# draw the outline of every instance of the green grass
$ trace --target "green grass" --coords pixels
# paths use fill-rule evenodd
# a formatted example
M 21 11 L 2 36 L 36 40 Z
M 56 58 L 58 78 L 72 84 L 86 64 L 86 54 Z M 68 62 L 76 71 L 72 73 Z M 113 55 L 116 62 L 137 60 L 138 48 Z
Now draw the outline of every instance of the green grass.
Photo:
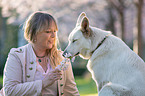
M 75 82 L 76 80 L 77 87 L 81 96 L 97 96 L 97 88 L 95 82 L 90 78 L 76 77 L 75 78 Z
M 3 78 L 4 77 L 0 76 L 0 84 L 3 84 Z
M 4 77 L 0 76 L 0 90 L 1 90 L 3 82 L 3 78 Z

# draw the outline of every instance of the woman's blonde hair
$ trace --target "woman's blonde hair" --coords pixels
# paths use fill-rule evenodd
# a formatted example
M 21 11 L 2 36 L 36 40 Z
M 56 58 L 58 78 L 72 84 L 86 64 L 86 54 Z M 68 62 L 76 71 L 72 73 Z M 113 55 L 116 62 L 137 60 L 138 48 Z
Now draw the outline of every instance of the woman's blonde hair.
M 29 16 L 25 23 L 24 28 L 24 36 L 27 41 L 33 43 L 35 42 L 36 36 L 38 33 L 48 29 L 52 22 L 54 22 L 54 23 L 56 27 L 56 31 L 58 31 L 58 29 L 55 19 L 49 14 L 45 12 L 37 11 L 39 12 L 36 12 Z M 52 68 L 55 68 L 62 60 L 61 51 L 57 49 L 57 38 L 55 35 L 54 46 L 53 45 L 52 49 L 48 50 L 47 51 L 50 61 Z

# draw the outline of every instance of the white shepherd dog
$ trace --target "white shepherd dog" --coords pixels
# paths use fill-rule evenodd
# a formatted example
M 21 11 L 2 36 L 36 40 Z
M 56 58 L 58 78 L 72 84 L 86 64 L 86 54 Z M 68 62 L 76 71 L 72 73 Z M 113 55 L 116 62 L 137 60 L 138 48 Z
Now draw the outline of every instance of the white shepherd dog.
M 79 54 L 82 58 L 87 59 L 89 59 L 87 66 L 88 70 L 92 73 L 92 77 L 96 83 L 98 90 L 98 96 L 145 96 L 145 64 L 143 60 L 125 44 L 122 40 L 115 36 L 111 34 L 111 32 L 106 31 L 93 27 L 89 25 L 89 21 L 84 12 L 82 12 L 78 18 L 76 25 L 76 26 L 70 34 L 69 37 L 69 43 L 63 54 L 64 55 L 69 53 L 71 54 L 70 58 L 71 58 Z

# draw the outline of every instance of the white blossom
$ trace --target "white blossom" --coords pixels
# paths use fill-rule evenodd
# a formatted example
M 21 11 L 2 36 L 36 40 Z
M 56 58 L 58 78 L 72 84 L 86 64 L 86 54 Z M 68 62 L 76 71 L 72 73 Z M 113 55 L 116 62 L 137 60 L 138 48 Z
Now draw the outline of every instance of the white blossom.
M 74 62 L 75 58 L 75 56 L 74 56 L 71 61 Z
M 69 65 L 70 64 L 66 64 L 70 61 L 68 58 L 64 58 L 64 60 L 63 60 L 59 63 L 61 64 L 56 67 L 57 68 L 64 71 L 67 70 L 67 69 Z
M 72 54 L 70 53 L 67 54 L 67 53 L 64 55 L 65 56 L 65 58 L 70 58 L 69 60 L 71 61 L 74 62 L 75 59 L 75 56 L 74 57 L 72 57 Z M 71 58 L 70 57 L 71 57 Z M 68 60 L 68 59 L 67 59 Z

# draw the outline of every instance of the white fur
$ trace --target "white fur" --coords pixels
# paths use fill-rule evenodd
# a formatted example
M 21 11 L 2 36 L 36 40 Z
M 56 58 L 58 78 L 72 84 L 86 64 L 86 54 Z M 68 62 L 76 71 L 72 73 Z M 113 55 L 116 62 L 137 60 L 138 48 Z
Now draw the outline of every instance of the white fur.
M 113 35 L 109 35 L 103 43 L 96 50 L 95 49 L 99 43 L 104 39 L 106 35 L 111 34 L 110 32 L 106 31 L 93 27 L 92 28 L 89 24 L 89 28 L 93 31 L 91 37 L 84 37 L 84 36 L 81 30 L 83 26 L 82 21 L 83 23 L 84 18 L 88 20 L 83 13 L 83 15 L 80 15 L 77 22 L 76 27 L 70 34 L 69 37 L 69 44 L 66 49 L 65 52 L 71 53 L 73 57 L 76 53 L 80 52 L 80 56 L 85 59 L 89 59 L 87 66 L 88 70 L 92 73 L 92 77 L 96 83 L 98 90 L 98 96 L 145 96 L 145 65 L 144 61 L 127 46 L 122 40 L 117 37 Z M 94 49 L 95 50 L 92 55 L 91 53 Z M 76 40 L 75 41 L 75 42 L 72 41 Z

